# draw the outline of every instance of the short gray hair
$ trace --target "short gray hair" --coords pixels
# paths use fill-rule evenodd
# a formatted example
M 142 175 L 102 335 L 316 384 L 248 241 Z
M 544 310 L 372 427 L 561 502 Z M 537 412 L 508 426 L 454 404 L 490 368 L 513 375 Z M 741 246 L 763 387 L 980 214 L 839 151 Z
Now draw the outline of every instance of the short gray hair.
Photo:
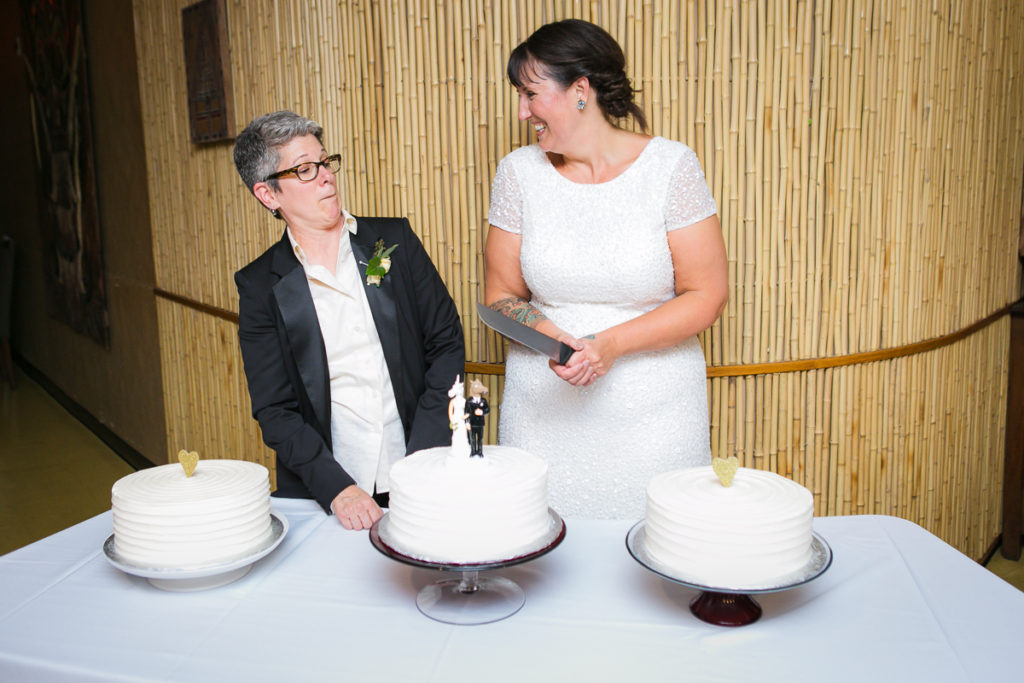
M 255 184 L 264 181 L 275 191 L 279 190 L 277 179 L 266 180 L 267 176 L 275 172 L 280 159 L 279 149 L 294 138 L 313 134 L 322 145 L 323 127 L 314 121 L 287 110 L 283 110 L 263 115 L 252 120 L 236 138 L 233 153 L 235 166 L 244 183 L 252 191 Z

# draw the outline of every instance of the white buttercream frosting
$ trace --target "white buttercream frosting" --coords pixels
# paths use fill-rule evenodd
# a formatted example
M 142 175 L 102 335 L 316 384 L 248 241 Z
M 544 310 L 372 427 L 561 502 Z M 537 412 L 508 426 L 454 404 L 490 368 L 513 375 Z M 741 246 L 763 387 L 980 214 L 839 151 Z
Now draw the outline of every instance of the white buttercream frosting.
M 192 476 L 187 478 L 180 464 L 168 464 L 139 471 L 118 480 L 112 488 L 112 506 L 115 550 L 124 562 L 140 567 L 161 568 L 192 568 L 228 562 L 251 554 L 271 537 L 268 470 L 260 464 L 237 460 L 200 460 Z
M 497 446 L 484 446 L 484 457 L 462 458 L 450 457 L 450 447 L 439 447 L 417 452 L 396 463 L 390 470 L 389 539 L 400 552 L 429 561 L 459 563 L 484 562 L 511 558 L 536 549 L 539 540 L 549 531 L 550 523 L 547 502 L 547 465 L 537 457 L 516 448 Z
M 782 476 L 769 472 L 739 467 L 731 486 L 723 487 L 710 466 L 664 472 L 652 478 L 647 489 L 645 548 L 651 559 L 670 574 L 704 585 L 726 588 L 737 588 L 765 586 L 804 567 L 811 557 L 813 497 L 808 489 Z

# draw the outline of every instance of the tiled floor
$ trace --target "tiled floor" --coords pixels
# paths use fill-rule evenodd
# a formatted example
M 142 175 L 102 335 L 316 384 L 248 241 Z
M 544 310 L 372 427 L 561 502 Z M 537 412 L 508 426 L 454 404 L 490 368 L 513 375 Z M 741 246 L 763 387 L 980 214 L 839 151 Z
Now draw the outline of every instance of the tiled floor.
M 110 508 L 110 488 L 117 479 L 132 472 L 133 468 L 120 458 L 40 387 L 19 371 L 17 388 L 12 390 L 7 384 L 0 384 L 0 554 L 10 551 L 89 518 Z
M 991 571 L 1024 592 L 1024 553 L 1022 553 L 1021 558 L 1015 562 L 1004 558 L 998 550 L 986 566 Z
M 133 468 L 123 461 L 98 438 L 73 417 L 38 385 L 19 372 L 17 389 L 0 383 L 0 554 L 16 549 L 104 511 L 110 508 L 110 488 L 117 479 L 132 472 Z M 1020 589 L 1024 591 L 1024 557 L 1016 562 L 1005 560 L 998 551 L 988 565 L 989 569 Z

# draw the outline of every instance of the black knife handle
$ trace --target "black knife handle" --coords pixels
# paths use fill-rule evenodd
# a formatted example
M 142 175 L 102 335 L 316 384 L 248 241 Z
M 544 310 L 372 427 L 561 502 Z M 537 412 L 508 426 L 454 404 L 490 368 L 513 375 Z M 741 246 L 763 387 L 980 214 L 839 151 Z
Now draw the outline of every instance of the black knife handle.
M 559 356 L 558 363 L 563 365 L 567 362 L 574 352 L 574 349 L 563 342 L 559 345 Z

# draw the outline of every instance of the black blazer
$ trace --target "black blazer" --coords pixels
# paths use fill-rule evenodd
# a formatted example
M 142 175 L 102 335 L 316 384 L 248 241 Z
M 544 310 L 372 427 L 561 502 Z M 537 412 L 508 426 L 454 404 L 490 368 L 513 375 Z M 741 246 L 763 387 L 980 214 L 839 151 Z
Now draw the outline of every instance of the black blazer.
M 325 347 L 306 276 L 285 233 L 280 241 L 234 275 L 239 294 L 239 339 L 254 417 L 259 422 L 264 442 L 276 452 L 277 484 L 275 496 L 314 498 L 329 513 L 332 500 L 354 481 L 334 458 L 332 449 L 330 391 Z M 448 391 L 456 376 L 464 374 L 465 355 L 462 328 L 454 303 L 438 273 L 406 218 L 357 218 L 357 234 L 350 236 L 352 251 L 361 275 L 373 254 L 375 242 L 382 238 L 386 247 L 399 244 L 391 255 L 391 267 L 379 287 L 363 283 L 388 369 L 409 452 L 451 443 L 447 412 Z

